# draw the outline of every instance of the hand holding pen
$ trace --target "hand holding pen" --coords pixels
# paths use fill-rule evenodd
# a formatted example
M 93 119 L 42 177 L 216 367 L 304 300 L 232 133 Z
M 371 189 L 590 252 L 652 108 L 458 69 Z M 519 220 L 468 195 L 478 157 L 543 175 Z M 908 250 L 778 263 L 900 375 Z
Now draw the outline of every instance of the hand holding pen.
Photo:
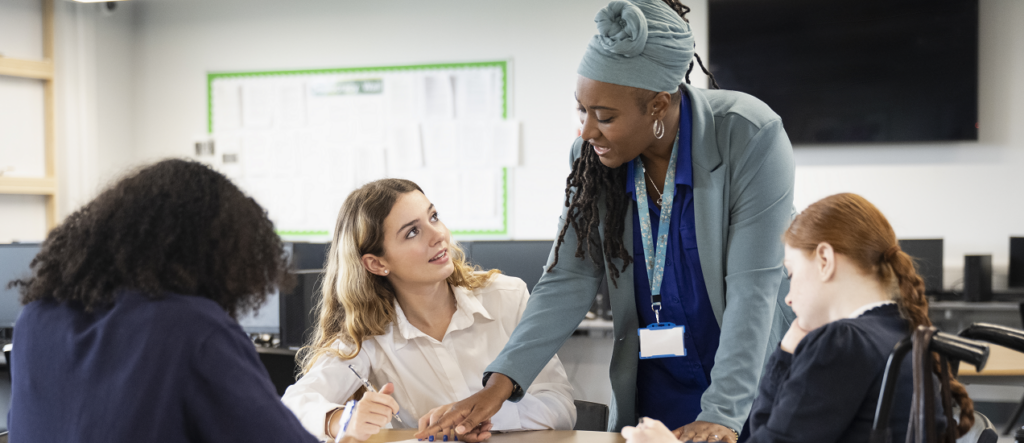
M 392 420 L 392 414 L 400 408 L 391 396 L 394 391 L 394 386 L 389 382 L 378 392 L 366 392 L 358 402 L 352 401 L 347 404 L 343 412 L 334 414 L 330 426 L 329 437 L 333 435 L 335 442 L 345 441 L 346 436 L 357 441 L 365 441 L 376 434 Z
M 378 392 L 367 379 L 361 376 L 352 365 L 348 365 L 349 369 L 353 372 L 367 390 L 369 392 L 376 393 Z M 404 424 L 403 420 L 397 415 L 397 411 L 391 415 L 400 423 Z

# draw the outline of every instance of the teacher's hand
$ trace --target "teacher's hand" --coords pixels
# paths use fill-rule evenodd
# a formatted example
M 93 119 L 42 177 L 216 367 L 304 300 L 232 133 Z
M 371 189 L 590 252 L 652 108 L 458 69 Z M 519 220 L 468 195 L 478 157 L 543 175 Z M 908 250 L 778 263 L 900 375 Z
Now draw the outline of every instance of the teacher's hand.
M 487 384 L 482 390 L 463 400 L 450 405 L 436 420 L 425 429 L 421 426 L 414 438 L 425 438 L 432 434 L 437 434 L 454 427 L 457 434 L 466 436 L 464 441 L 471 442 L 479 441 L 489 437 L 489 432 L 477 430 L 484 428 L 480 425 L 487 421 L 499 411 L 504 401 L 512 395 L 513 385 L 509 378 L 499 373 L 493 373 L 488 380 Z
M 735 434 L 731 429 L 719 424 L 702 421 L 696 421 L 692 423 L 676 429 L 673 433 L 679 440 L 685 441 L 708 442 L 721 442 L 736 443 Z
M 457 433 L 452 435 L 458 435 L 462 441 L 469 442 L 478 442 L 491 437 L 490 429 L 494 426 L 489 420 L 485 420 L 469 432 L 460 434 Z M 430 410 L 427 414 L 420 418 L 418 424 L 418 433 L 425 431 L 437 423 L 440 417 L 454 405 L 452 404 L 446 404 Z M 447 429 L 443 433 L 439 434 L 435 433 L 430 435 L 434 436 L 434 441 L 438 442 L 442 441 L 442 437 L 448 434 Z

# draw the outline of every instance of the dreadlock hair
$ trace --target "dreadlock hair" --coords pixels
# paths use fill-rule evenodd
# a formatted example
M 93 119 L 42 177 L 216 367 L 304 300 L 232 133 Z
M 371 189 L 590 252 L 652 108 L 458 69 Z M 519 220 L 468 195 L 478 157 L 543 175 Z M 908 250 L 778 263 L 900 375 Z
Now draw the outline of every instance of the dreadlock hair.
M 68 304 L 88 312 L 114 304 L 118 290 L 135 290 L 152 300 L 173 293 L 211 299 L 234 317 L 258 309 L 265 301 L 266 295 L 279 288 L 287 289 L 290 282 L 283 245 L 265 211 L 224 176 L 201 163 L 183 160 L 166 160 L 132 172 L 74 213 L 50 232 L 30 266 L 33 273 L 30 278 L 11 282 L 9 286 L 20 286 L 22 304 L 45 300 Z
M 613 169 L 603 165 L 589 143 L 584 140 L 580 157 L 575 160 L 566 182 L 564 205 L 568 208 L 566 219 L 556 242 L 554 259 L 548 270 L 552 270 L 559 260 L 559 251 L 570 225 L 576 233 L 578 242 L 574 256 L 582 259 L 588 252 L 597 264 L 601 264 L 594 252 L 593 247 L 602 248 L 604 258 L 611 275 L 612 284 L 617 287 L 616 278 L 633 262 L 632 253 L 625 248 L 622 242 L 625 214 L 630 205 L 628 196 L 621 191 L 625 186 L 628 163 Z M 690 8 L 675 0 L 662 0 L 686 22 Z M 607 210 L 604 222 L 605 230 L 603 243 L 598 242 L 599 210 L 602 197 Z M 637 104 L 642 109 L 646 109 L 647 104 L 658 92 L 639 90 L 636 95 Z M 682 86 L 672 96 L 672 104 L 678 104 L 682 96 Z M 717 89 L 718 85 L 712 76 L 697 59 L 698 63 L 711 78 L 712 87 Z M 617 258 L 623 261 L 621 270 L 616 267 L 612 261 Z M 685 82 L 689 83 L 688 72 Z
M 928 314 L 928 303 L 924 293 L 924 281 L 916 272 L 912 258 L 900 249 L 894 230 L 881 212 L 867 200 L 857 194 L 845 193 L 827 197 L 812 204 L 795 218 L 783 236 L 785 243 L 791 247 L 811 252 L 822 242 L 830 244 L 836 252 L 843 254 L 862 270 L 890 287 L 891 297 L 896 303 L 902 318 L 909 324 L 908 333 L 917 330 L 918 326 L 932 326 Z M 968 432 L 974 423 L 973 403 L 962 384 L 955 380 L 950 380 L 950 392 L 961 408 L 958 430 L 958 437 Z M 935 373 L 941 375 L 943 370 L 936 359 Z

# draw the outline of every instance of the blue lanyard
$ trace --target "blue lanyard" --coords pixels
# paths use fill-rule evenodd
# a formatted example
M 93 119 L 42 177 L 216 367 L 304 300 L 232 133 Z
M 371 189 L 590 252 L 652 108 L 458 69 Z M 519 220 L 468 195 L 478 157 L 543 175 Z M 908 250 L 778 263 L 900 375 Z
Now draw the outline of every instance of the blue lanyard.
M 633 170 L 635 191 L 637 195 L 638 210 L 646 265 L 651 291 L 652 308 L 656 317 L 656 322 L 660 323 L 661 297 L 661 289 L 665 268 L 666 255 L 675 189 L 675 181 L 678 147 L 678 135 L 673 146 L 665 179 L 664 190 L 661 198 L 662 204 L 656 247 L 653 243 L 651 224 L 643 163 L 639 156 L 634 160 L 632 166 Z

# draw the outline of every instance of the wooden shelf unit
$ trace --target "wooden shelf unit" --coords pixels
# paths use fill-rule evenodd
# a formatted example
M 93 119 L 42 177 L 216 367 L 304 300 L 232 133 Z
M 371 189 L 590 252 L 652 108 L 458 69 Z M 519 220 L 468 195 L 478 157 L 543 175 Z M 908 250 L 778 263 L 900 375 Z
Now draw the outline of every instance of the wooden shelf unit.
M 41 80 L 44 82 L 44 149 L 45 177 L 34 178 L 22 177 L 8 177 L 0 176 L 0 194 L 29 195 L 41 195 L 46 197 L 46 223 L 48 231 L 57 225 L 58 178 L 56 164 L 55 129 L 54 64 L 54 0 L 43 0 L 43 60 L 26 60 L 0 57 L 0 75 Z

